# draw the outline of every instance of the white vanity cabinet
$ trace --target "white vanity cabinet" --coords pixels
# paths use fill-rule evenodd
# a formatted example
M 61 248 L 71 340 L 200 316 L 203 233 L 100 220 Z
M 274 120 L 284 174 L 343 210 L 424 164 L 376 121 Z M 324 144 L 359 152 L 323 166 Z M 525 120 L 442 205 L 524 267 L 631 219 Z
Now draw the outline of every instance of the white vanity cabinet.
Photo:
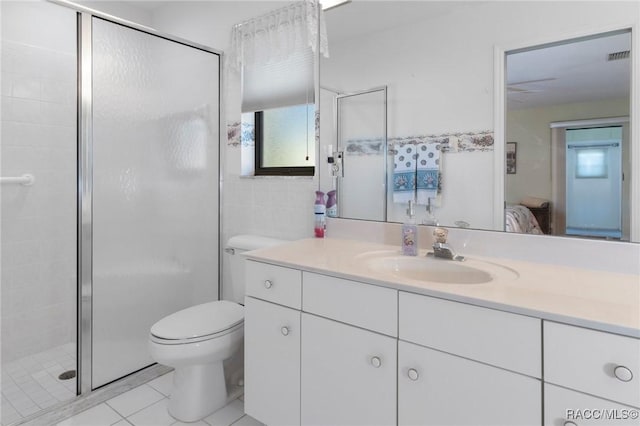
M 310 314 L 302 313 L 302 337 L 301 417 L 303 425 L 334 426 L 360 425 L 364 426 L 383 425 L 393 425 L 396 421 L 396 361 L 397 339 Z
M 545 424 L 567 426 L 586 424 L 601 425 L 615 424 L 626 425 L 640 425 L 640 420 L 637 416 L 640 411 L 640 339 L 612 334 L 544 320 L 545 400 Z
M 640 339 L 591 330 L 500 310 L 466 304 L 388 287 L 249 260 L 247 266 L 245 318 L 245 411 L 266 425 L 434 425 L 513 426 L 640 425 L 637 415 L 640 404 Z
M 469 426 L 496 426 L 541 425 L 541 385 L 539 380 L 474 361 L 410 343 L 400 341 L 398 356 L 398 425 Z
M 301 321 L 300 302 L 301 272 L 297 270 L 248 261 L 247 272 L 244 331 L 245 335 L 245 412 L 264 423 L 271 425 L 297 425 L 300 421 L 300 363 Z M 269 301 L 257 299 L 256 295 Z
M 303 425 L 393 425 L 396 421 L 397 309 L 397 291 L 386 288 L 314 273 L 303 272 L 302 329 L 302 359 L 301 396 L 302 400 L 301 417 Z
M 400 291 L 399 300 L 398 402 L 398 425 L 488 425 L 495 426 L 540 425 L 542 421 L 542 384 L 540 379 L 541 349 L 541 325 L 539 319 L 497 311 Z

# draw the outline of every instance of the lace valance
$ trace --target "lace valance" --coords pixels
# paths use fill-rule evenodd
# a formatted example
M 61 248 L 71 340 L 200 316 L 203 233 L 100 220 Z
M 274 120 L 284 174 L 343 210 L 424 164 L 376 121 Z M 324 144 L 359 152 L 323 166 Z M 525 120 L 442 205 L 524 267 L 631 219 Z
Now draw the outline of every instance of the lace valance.
M 228 60 L 229 67 L 239 72 L 244 64 L 261 64 L 285 60 L 293 53 L 308 47 L 315 53 L 317 46 L 318 32 L 320 32 L 320 53 L 328 58 L 328 47 L 326 27 L 321 7 L 317 0 L 305 0 L 297 2 L 235 25 L 232 29 L 230 50 Z

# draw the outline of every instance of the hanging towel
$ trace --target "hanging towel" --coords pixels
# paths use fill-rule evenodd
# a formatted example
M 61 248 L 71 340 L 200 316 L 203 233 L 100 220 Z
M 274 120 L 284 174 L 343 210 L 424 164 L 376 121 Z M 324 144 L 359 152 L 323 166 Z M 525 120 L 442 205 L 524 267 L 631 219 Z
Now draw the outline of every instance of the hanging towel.
M 402 146 L 399 144 L 396 145 L 396 152 L 394 156 L 393 189 L 393 203 L 406 203 L 411 200 L 415 202 L 416 182 L 416 146 L 412 144 L 406 144 Z
M 436 199 L 438 193 L 440 174 L 440 162 L 441 158 L 440 148 L 440 144 L 432 143 L 420 143 L 415 146 L 418 152 L 417 167 L 417 181 L 416 185 L 417 195 L 417 204 L 426 205 L 429 203 L 429 199 Z

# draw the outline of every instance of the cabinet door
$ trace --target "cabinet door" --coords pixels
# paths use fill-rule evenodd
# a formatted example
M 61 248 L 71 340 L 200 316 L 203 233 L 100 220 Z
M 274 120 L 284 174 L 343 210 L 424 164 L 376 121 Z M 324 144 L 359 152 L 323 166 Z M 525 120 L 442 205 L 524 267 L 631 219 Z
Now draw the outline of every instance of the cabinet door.
M 544 417 L 546 426 L 576 426 L 580 425 L 599 426 L 614 426 L 640 425 L 640 420 L 638 416 L 640 410 L 574 391 L 545 383 L 544 391 L 545 409 Z
M 302 400 L 301 417 L 303 425 L 348 425 L 352 426 L 359 425 L 396 425 L 396 393 L 397 343 L 396 339 L 330 320 L 303 313 L 302 322 L 304 333 L 302 340 L 302 369 L 301 388 Z
M 416 345 L 400 341 L 398 355 L 398 425 L 443 426 L 449 425 L 492 426 L 542 425 L 541 381 L 533 378 Z
M 247 297 L 245 303 L 245 412 L 265 424 L 274 425 L 295 425 L 300 423 L 300 311 L 287 308 L 267 302 Z

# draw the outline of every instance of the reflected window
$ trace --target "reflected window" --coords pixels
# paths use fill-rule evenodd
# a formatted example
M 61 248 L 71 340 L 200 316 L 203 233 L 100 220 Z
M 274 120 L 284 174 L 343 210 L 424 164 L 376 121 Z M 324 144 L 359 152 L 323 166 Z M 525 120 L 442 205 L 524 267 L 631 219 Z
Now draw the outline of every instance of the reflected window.
M 255 113 L 255 175 L 284 175 L 313 176 L 315 160 L 315 104 L 304 104 L 286 107 L 267 109 Z
M 589 148 L 587 149 L 580 149 L 576 151 L 576 161 L 575 178 L 607 178 L 608 173 L 607 164 L 607 155 L 606 148 Z

